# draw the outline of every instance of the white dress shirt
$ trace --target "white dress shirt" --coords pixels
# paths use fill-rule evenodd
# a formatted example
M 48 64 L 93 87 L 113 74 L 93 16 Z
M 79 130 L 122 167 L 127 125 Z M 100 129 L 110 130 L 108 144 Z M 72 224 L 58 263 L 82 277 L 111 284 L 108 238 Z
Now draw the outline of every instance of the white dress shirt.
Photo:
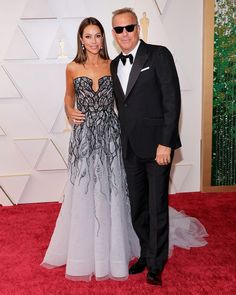
M 126 94 L 127 87 L 130 73 L 132 66 L 132 64 L 130 64 L 130 59 L 129 61 L 128 57 L 124 66 L 121 60 L 120 60 L 118 64 L 117 74 L 119 78 L 124 94 Z M 135 58 L 138 48 L 140 44 L 140 41 L 139 41 L 134 49 L 130 52 L 128 54 L 132 54 L 133 56 L 133 60 L 134 62 Z M 127 54 L 123 54 L 126 55 L 128 55 Z

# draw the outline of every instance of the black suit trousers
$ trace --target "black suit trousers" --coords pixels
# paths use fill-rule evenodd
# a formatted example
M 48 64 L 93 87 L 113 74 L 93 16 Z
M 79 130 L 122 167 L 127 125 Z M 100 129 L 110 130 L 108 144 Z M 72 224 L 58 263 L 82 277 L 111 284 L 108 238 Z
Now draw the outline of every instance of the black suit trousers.
M 152 271 L 163 270 L 165 264 L 168 258 L 169 232 L 168 197 L 168 189 L 171 164 L 163 166 L 158 165 L 154 159 L 150 160 L 141 159 L 135 155 L 130 144 L 128 143 L 126 156 L 124 159 L 128 185 L 131 208 L 131 214 L 133 226 L 139 238 L 141 249 L 140 257 L 146 259 L 148 268 Z M 171 159 L 173 159 L 173 153 L 172 151 Z

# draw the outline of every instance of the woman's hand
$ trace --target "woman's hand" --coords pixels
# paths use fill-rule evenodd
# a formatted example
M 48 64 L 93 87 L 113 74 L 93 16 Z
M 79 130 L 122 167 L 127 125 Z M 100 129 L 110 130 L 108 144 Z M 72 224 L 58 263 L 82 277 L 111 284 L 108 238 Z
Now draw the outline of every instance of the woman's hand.
M 80 124 L 84 122 L 85 120 L 85 116 L 80 110 L 76 109 L 70 109 L 72 110 L 68 110 L 67 113 L 69 122 L 71 125 L 76 124 Z

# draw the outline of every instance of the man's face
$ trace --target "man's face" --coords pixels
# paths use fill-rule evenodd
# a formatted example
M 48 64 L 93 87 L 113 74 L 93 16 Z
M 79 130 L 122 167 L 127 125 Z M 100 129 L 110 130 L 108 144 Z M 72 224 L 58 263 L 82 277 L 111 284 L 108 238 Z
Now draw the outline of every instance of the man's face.
M 113 24 L 112 22 L 113 28 L 112 33 L 114 38 L 121 49 L 125 54 L 127 54 L 134 49 L 137 44 L 139 40 L 139 36 L 140 30 L 139 25 L 137 25 L 137 22 L 135 17 L 130 13 L 124 13 L 119 15 L 118 15 L 113 18 Z M 121 27 L 127 27 L 125 26 L 130 26 L 126 29 L 127 28 L 120 28 L 116 30 L 122 31 L 121 33 L 117 32 L 116 32 L 114 28 Z M 131 26 L 129 25 L 134 25 L 136 26 Z M 133 31 L 129 31 L 132 30 L 133 28 Z

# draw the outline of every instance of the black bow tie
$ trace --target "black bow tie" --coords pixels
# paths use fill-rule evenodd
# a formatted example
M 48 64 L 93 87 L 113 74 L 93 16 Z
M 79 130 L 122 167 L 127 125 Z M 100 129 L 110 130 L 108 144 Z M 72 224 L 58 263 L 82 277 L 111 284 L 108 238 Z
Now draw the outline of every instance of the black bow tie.
M 131 65 L 133 62 L 133 55 L 131 54 L 125 55 L 121 54 L 120 58 L 124 66 L 126 63 L 126 59 L 129 59 Z

